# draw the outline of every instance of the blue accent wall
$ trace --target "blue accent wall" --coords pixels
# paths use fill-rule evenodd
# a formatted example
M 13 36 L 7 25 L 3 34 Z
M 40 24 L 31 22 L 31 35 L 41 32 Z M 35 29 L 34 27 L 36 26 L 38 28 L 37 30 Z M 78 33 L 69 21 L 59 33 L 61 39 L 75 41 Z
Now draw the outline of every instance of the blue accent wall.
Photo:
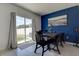
M 64 32 L 67 37 L 68 35 L 69 39 L 64 39 L 67 41 L 71 42 L 75 42 L 76 38 L 79 39 L 77 38 L 79 34 L 79 33 L 77 33 L 74 31 L 76 27 L 79 27 L 79 7 L 78 6 L 74 6 L 76 7 L 73 7 L 61 10 L 48 14 L 41 16 L 41 29 L 44 30 L 48 30 L 48 19 L 51 18 L 58 16 L 65 15 L 67 15 L 67 20 L 68 24 L 65 26 L 56 26 L 52 27 L 52 31 L 60 32 Z

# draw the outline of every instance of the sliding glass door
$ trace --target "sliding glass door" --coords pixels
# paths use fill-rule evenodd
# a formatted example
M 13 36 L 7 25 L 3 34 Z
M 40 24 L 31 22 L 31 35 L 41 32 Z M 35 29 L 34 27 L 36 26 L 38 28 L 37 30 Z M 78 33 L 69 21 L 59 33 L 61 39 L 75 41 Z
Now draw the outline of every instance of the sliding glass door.
M 32 19 L 24 18 L 25 17 L 16 16 L 16 28 L 17 38 L 17 42 L 18 44 L 30 41 L 32 41 Z
M 26 27 L 26 34 L 25 32 L 26 36 L 26 41 L 31 41 L 32 39 L 32 20 L 31 19 L 27 19 L 26 17 L 25 21 Z

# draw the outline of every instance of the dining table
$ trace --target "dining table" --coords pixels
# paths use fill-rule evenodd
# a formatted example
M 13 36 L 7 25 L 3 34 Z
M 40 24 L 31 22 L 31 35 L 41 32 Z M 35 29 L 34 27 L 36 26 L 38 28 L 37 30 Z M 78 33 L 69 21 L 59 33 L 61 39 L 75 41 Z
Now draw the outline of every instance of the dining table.
M 57 32 L 54 33 L 46 32 L 41 35 L 45 38 L 45 40 L 51 39 L 49 38 L 55 38 L 56 36 L 62 34 L 60 33 L 55 33 Z M 46 39 L 47 37 L 48 39 Z
M 60 37 L 62 33 L 58 33 L 56 32 L 54 33 L 46 32 L 42 34 L 44 39 L 47 41 L 49 42 L 47 43 L 52 43 L 52 41 L 57 41 L 58 39 L 56 37 L 57 35 L 59 39 L 60 40 L 56 43 L 59 45 L 59 42 L 63 48 L 63 46 L 62 39 Z M 51 49 L 49 45 L 48 49 L 49 47 L 49 51 Z

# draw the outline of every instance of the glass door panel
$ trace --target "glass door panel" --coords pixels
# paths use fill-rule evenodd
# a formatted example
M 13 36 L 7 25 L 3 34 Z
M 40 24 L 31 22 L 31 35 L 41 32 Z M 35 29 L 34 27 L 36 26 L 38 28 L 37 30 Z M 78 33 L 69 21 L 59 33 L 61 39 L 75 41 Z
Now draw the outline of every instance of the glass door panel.
M 26 23 L 25 21 L 26 25 L 26 41 L 32 41 L 32 19 L 26 19 L 28 18 L 25 19 Z
M 19 16 L 16 16 L 16 27 L 17 39 L 17 43 L 19 44 L 25 42 L 25 30 L 24 26 L 25 26 L 24 22 L 24 18 Z
M 16 30 L 17 38 L 17 42 L 18 44 L 23 43 L 29 41 L 29 42 L 32 41 L 32 19 L 24 18 L 25 17 L 16 16 Z

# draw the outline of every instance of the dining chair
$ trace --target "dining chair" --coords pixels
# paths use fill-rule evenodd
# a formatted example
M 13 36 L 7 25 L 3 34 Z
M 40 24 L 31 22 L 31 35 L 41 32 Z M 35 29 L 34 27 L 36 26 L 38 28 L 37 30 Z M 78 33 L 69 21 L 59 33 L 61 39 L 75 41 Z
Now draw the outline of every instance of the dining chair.
M 58 46 L 59 44 L 59 35 L 56 35 L 56 36 L 49 39 L 50 44 L 51 44 L 55 47 L 52 48 L 48 48 L 51 50 L 58 51 L 59 54 L 61 54 Z M 56 49 L 55 50 L 55 48 L 56 48 Z
M 36 50 L 41 47 L 42 47 L 42 57 L 44 55 L 44 51 L 45 53 L 49 48 L 49 43 L 43 38 L 42 33 L 41 31 L 37 31 L 35 36 L 36 38 L 36 47 L 34 53 L 36 53 Z M 47 46 L 47 49 L 45 51 L 45 46 Z M 38 46 L 39 45 L 41 46 Z
M 64 35 L 66 35 L 64 33 L 60 33 L 59 36 L 59 42 L 62 47 L 64 47 L 63 43 L 64 45 L 65 43 Z

